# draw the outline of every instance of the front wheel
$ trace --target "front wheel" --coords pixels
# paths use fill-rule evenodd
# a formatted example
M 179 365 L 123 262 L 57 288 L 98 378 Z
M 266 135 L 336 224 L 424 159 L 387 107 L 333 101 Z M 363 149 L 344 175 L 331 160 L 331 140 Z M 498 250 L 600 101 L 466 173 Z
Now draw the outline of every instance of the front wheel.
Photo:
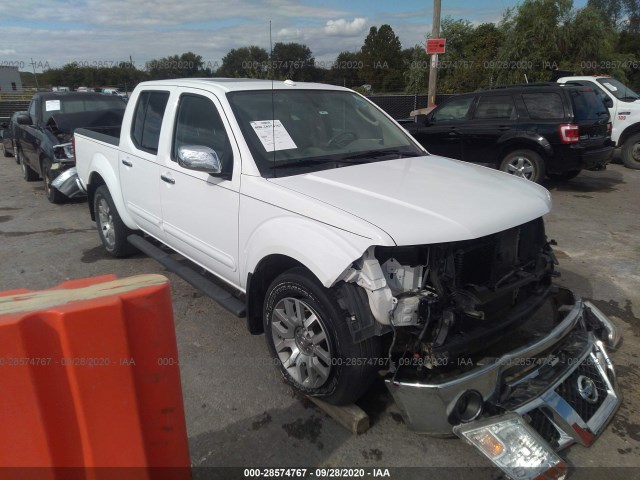
M 499 167 L 504 172 L 538 183 L 544 178 L 545 166 L 543 158 L 536 152 L 529 150 L 516 150 L 506 155 Z
M 625 166 L 632 169 L 640 169 L 640 133 L 637 133 L 628 138 L 625 142 L 622 149 L 622 160 Z
M 135 232 L 127 227 L 122 220 L 117 211 L 112 198 L 108 189 L 105 185 L 101 185 L 95 192 L 93 205 L 96 222 L 100 238 L 105 249 L 108 253 L 115 257 L 120 258 L 129 256 L 137 252 L 136 248 L 128 242 L 127 237 L 131 234 Z
M 333 293 L 324 287 L 304 268 L 295 268 L 284 273 L 275 279 L 267 291 L 263 314 L 266 340 L 269 348 L 286 382 L 304 394 L 321 398 L 329 403 L 340 405 L 353 403 L 370 387 L 376 377 L 376 372 L 380 367 L 376 362 L 380 355 L 379 338 L 371 338 L 358 343 L 354 343 L 347 325 L 347 315 L 340 309 Z

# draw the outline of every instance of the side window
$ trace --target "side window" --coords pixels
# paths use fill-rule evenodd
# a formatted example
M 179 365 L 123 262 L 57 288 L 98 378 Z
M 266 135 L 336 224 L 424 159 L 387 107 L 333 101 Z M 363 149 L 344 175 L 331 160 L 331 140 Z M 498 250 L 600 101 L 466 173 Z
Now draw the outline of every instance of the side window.
M 565 113 L 561 96 L 556 93 L 527 93 L 522 95 L 524 103 L 531 119 L 562 119 L 565 117 Z
M 456 121 L 465 120 L 474 97 L 465 97 L 467 98 L 455 99 L 448 102 L 432 114 L 431 122 L 453 121 L 452 120 Z
M 492 119 L 509 120 L 514 120 L 517 118 L 515 106 L 511 95 L 492 95 L 490 96 L 482 96 L 479 101 L 474 115 L 474 119 L 479 119 L 488 120 Z
M 131 137 L 137 148 L 154 154 L 157 153 L 162 122 L 164 113 L 169 96 L 169 92 L 155 91 L 145 91 L 140 94 L 137 102 L 131 129 Z
M 187 145 L 208 147 L 215 151 L 223 166 L 223 170 L 228 170 L 232 165 L 232 155 L 231 144 L 223 123 L 216 107 L 210 99 L 196 95 L 184 94 L 180 99 L 176 117 L 172 155 L 172 160 L 176 161 L 179 148 Z

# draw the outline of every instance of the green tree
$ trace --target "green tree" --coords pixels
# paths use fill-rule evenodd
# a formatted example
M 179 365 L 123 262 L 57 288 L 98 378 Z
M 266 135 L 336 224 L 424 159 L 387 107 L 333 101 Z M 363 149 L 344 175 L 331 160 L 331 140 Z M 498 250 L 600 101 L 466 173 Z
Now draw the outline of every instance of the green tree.
M 325 76 L 325 80 L 326 80 L 334 84 L 345 86 L 348 88 L 354 88 L 361 85 L 361 82 L 359 78 L 359 70 L 363 67 L 363 62 L 361 61 L 359 52 L 354 52 L 344 51 L 339 53 L 335 61 Z
M 188 52 L 180 55 L 174 55 L 158 59 L 152 60 L 146 63 L 146 69 L 151 79 L 162 79 L 191 77 L 201 77 L 211 73 L 204 68 L 203 57 L 192 52 Z
M 275 78 L 282 79 L 288 79 L 298 81 L 307 81 L 314 80 L 317 75 L 315 64 L 315 60 L 311 51 L 306 45 L 295 43 L 286 43 L 278 42 L 273 47 L 271 58 L 271 62 Z
M 400 91 L 404 89 L 402 50 L 401 42 L 389 25 L 385 24 L 379 28 L 372 26 L 359 53 L 364 67 L 360 70 L 360 79 L 363 83 L 370 84 L 374 90 L 385 91 Z
M 226 54 L 222 60 L 222 64 L 214 74 L 218 77 L 237 77 L 258 78 L 262 79 L 267 77 L 269 55 L 265 49 L 257 46 L 250 46 L 233 49 Z

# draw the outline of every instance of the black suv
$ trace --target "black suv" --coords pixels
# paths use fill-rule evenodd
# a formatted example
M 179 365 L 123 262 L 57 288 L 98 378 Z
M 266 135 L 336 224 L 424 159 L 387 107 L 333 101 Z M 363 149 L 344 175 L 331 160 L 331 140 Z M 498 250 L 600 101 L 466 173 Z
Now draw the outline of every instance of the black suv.
M 591 88 L 575 86 L 560 86 L 556 84 L 531 84 L 486 90 L 455 96 L 426 115 L 418 115 L 413 123 L 402 124 L 430 153 L 461 160 L 492 166 L 539 183 L 546 175 L 552 178 L 566 180 L 573 178 L 583 169 L 602 170 L 612 158 L 614 145 L 611 139 L 611 125 L 607 109 Z

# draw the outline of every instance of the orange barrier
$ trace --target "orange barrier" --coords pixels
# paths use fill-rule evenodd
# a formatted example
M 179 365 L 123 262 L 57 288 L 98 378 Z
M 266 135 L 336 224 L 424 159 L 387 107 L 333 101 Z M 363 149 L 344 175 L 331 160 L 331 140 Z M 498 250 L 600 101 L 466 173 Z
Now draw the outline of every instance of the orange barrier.
M 0 462 L 0 467 L 31 467 L 38 478 L 104 478 L 110 476 L 108 470 L 95 467 L 125 467 L 116 476 L 122 478 L 156 478 L 160 471 L 171 478 L 190 478 L 190 464 L 171 301 L 168 280 L 160 275 L 141 275 L 122 279 L 110 275 L 66 282 L 50 290 L 36 291 L 17 290 L 0 293 Z M 0 468 L 0 478 L 4 477 L 8 470 Z M 82 467 L 64 471 L 57 468 Z

